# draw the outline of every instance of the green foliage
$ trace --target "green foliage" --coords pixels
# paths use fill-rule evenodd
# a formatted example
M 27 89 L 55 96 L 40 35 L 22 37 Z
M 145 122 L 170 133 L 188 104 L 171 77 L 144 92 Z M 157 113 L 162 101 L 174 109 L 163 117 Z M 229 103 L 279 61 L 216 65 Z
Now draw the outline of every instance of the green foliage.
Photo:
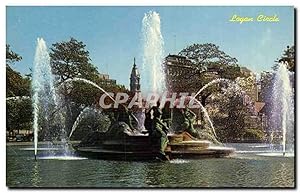
M 189 63 L 183 65 L 190 65 L 193 70 L 188 71 L 189 77 L 183 79 L 181 74 L 177 77 L 175 72 L 173 77 L 168 77 L 172 80 L 181 80 L 179 81 L 173 81 L 177 84 L 183 84 L 175 88 L 182 88 L 181 92 L 196 92 L 206 84 L 215 79 L 220 78 L 228 79 L 234 81 L 239 77 L 240 80 L 244 80 L 245 85 L 249 90 L 255 85 L 256 81 L 249 81 L 251 73 L 246 70 L 242 70 L 240 66 L 237 63 L 237 59 L 220 50 L 218 46 L 210 43 L 204 44 L 194 44 L 186 48 L 179 52 L 179 55 L 185 56 L 193 62 Z M 217 134 L 221 141 L 233 141 L 237 139 L 240 139 L 253 133 L 257 134 L 257 139 L 261 139 L 259 133 L 261 128 L 254 129 L 250 131 L 246 128 L 245 120 L 250 111 L 243 101 L 240 95 L 235 92 L 231 92 L 223 93 L 223 89 L 230 85 L 221 83 L 211 85 L 200 94 L 199 99 L 203 106 L 206 106 L 215 126 Z M 207 133 L 208 129 L 207 121 L 204 120 L 203 115 L 200 115 L 201 122 L 206 124 L 202 125 L 202 133 L 203 137 L 211 140 L 211 133 Z M 213 100 L 211 96 L 215 96 Z M 208 105 L 211 109 L 209 111 Z
M 241 138 L 243 131 L 245 126 L 244 119 L 248 112 L 248 109 L 244 106 L 240 97 L 231 93 L 229 95 L 225 96 L 221 96 L 215 100 L 213 102 L 219 105 L 218 106 L 219 111 L 216 115 L 212 116 L 212 118 L 214 122 L 216 128 L 217 136 L 219 136 L 221 141 L 228 141 L 236 139 Z
M 14 70 L 7 64 L 6 67 L 6 97 L 21 96 L 30 96 L 30 79 L 27 77 L 22 77 L 20 73 Z
M 263 139 L 264 137 L 264 133 L 262 132 L 263 131 L 256 128 L 249 128 L 251 129 L 246 129 L 242 135 L 242 138 L 246 139 L 259 140 Z
M 219 64 L 217 63 L 213 63 L 215 64 L 211 64 L 207 67 L 218 69 L 219 69 L 219 73 L 221 78 L 229 79 L 230 80 L 234 80 L 238 77 L 243 77 L 244 75 L 241 71 L 240 67 L 237 65 L 227 65 L 223 63 Z
M 106 132 L 110 126 L 111 124 L 111 122 L 107 115 L 103 113 L 98 110 L 98 111 L 91 112 L 91 111 L 87 113 L 87 115 L 82 118 L 82 119 L 79 123 L 71 138 L 73 140 L 80 140 L 87 136 L 89 134 L 96 131 L 101 132 Z
M 190 59 L 194 62 L 194 64 L 202 69 L 206 69 L 209 65 L 214 64 L 215 64 L 236 65 L 238 61 L 237 59 L 230 56 L 224 52 L 219 49 L 219 47 L 214 44 L 210 43 L 207 43 L 203 44 L 195 44 L 191 45 L 184 49 L 179 52 L 179 55 L 188 57 Z
M 30 130 L 32 127 L 32 111 L 31 100 L 27 99 L 23 100 L 10 100 L 6 101 L 6 127 L 8 131 L 23 129 L 25 129 Z
M 51 64 L 53 72 L 58 78 L 58 82 L 62 82 L 68 79 L 76 77 L 87 78 L 93 80 L 98 73 L 96 67 L 91 64 L 90 61 L 89 53 L 86 49 L 86 45 L 81 41 L 72 38 L 68 41 L 64 41 L 53 44 L 50 50 Z
M 260 98 L 259 100 L 265 102 L 264 111 L 267 115 L 271 116 L 272 109 L 272 94 L 274 74 L 273 72 L 264 72 L 262 73 L 260 78 L 259 83 L 261 85 L 261 89 Z
M 250 109 L 245 105 L 243 104 L 243 100 L 239 94 L 230 92 L 232 93 L 226 93 L 222 95 L 215 96 L 213 102 L 218 109 L 218 112 L 212 115 L 211 116 L 215 126 L 217 135 L 222 142 L 235 142 L 241 140 L 263 140 L 264 135 L 261 127 L 253 128 L 249 128 L 246 122 L 247 119 L 247 123 L 251 117 Z
M 70 98 L 71 102 L 72 102 L 79 105 L 89 106 L 96 103 L 97 98 L 101 96 L 103 93 L 93 86 L 82 82 L 73 82 L 72 85 L 72 89 L 70 93 L 69 93 L 67 97 Z
M 219 49 L 219 47 L 214 44 L 210 43 L 203 44 L 195 44 L 191 45 L 184 49 L 179 52 L 179 55 L 188 57 L 192 62 L 191 67 L 196 68 L 187 72 L 190 75 L 184 79 L 182 79 L 182 75 L 178 76 L 174 75 L 173 76 L 169 75 L 169 79 L 176 83 L 177 92 L 196 92 L 202 87 L 206 84 L 213 80 L 217 78 L 223 78 L 231 80 L 234 80 L 238 77 L 243 77 L 244 75 L 241 71 L 240 67 L 237 64 L 238 60 L 235 58 L 230 56 L 224 52 Z M 220 85 L 215 84 L 211 86 L 207 89 L 201 94 L 200 98 L 202 105 L 206 106 L 206 99 L 213 93 L 220 92 Z M 182 81 L 173 81 L 179 79 Z
M 91 60 L 89 56 L 89 53 L 86 49 L 86 45 L 81 41 L 72 38 L 68 41 L 65 41 L 56 43 L 52 46 L 50 55 L 53 72 L 57 77 L 59 85 L 67 79 L 78 78 L 83 78 L 91 81 L 95 83 L 101 87 L 109 92 L 116 92 L 125 88 L 115 84 L 109 85 L 104 84 L 102 79 L 100 78 L 100 74 L 95 66 L 91 64 Z M 79 106 L 82 105 L 89 106 L 94 103 L 98 101 L 97 100 L 103 93 L 96 88 L 86 83 L 80 82 L 73 82 L 72 85 L 62 86 L 62 92 L 65 96 L 69 102 L 73 102 Z
M 280 62 L 286 62 L 288 63 L 288 67 L 289 71 L 291 71 L 295 72 L 295 47 L 294 45 L 292 46 L 287 46 L 287 47 L 283 52 L 282 56 L 277 60 L 275 62 L 274 66 L 272 67 L 274 71 L 275 70 L 277 69 Z
M 86 45 L 81 41 L 72 38 L 68 41 L 64 41 L 53 44 L 50 50 L 51 64 L 53 70 L 53 74 L 57 76 L 57 84 L 61 84 L 65 81 L 69 79 L 76 78 L 83 78 L 91 81 L 95 83 L 102 88 L 108 92 L 115 92 L 122 91 L 126 90 L 124 86 L 117 85 L 113 83 L 111 84 L 106 84 L 108 80 L 103 80 L 100 75 L 97 69 L 91 62 L 89 55 L 89 51 L 86 50 Z M 73 82 L 71 83 L 63 84 L 60 91 L 64 97 L 64 101 L 67 109 L 66 122 L 67 131 L 71 131 L 70 130 L 73 124 L 80 112 L 78 109 L 80 109 L 83 107 L 94 105 L 98 103 L 99 99 L 104 93 L 98 89 L 93 86 L 83 82 Z
M 241 130 L 242 131 L 243 131 L 245 127 L 245 125 L 244 121 L 248 111 L 249 111 L 246 106 L 242 103 L 240 96 L 234 96 L 230 98 L 229 99 L 229 103 L 227 103 L 225 107 L 223 105 L 223 108 L 227 110 L 228 114 L 227 121 L 225 122 L 225 126 L 227 135 L 226 139 L 234 139 L 241 138 L 242 134 Z
M 16 62 L 21 60 L 22 58 L 21 56 L 11 50 L 9 45 L 6 45 L 6 97 L 23 96 L 30 96 L 30 80 L 28 77 L 24 78 L 20 73 L 12 69 L 9 65 L 13 65 Z M 8 131 L 23 129 L 31 129 L 32 121 L 32 108 L 30 99 L 18 100 L 19 99 L 13 100 L 6 100 L 6 127 Z
M 12 69 L 11 66 L 12 65 L 16 62 L 21 60 L 22 58 L 21 56 L 14 52 L 10 49 L 10 45 L 6 44 L 6 97 L 19 96 L 29 96 L 30 94 L 30 79 L 28 78 L 23 78 L 21 74 L 18 72 Z
M 6 63 L 8 64 L 12 64 L 16 62 L 21 60 L 22 58 L 21 56 L 14 52 L 10 49 L 10 45 L 8 44 L 6 44 Z

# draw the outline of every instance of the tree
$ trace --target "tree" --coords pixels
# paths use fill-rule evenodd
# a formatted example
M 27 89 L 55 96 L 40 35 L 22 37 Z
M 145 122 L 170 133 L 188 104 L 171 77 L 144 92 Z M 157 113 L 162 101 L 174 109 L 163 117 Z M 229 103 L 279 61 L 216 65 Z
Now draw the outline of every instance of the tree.
M 251 113 L 251 109 L 246 105 L 244 103 L 242 94 L 238 92 L 234 92 L 235 88 L 231 91 L 226 91 L 225 93 L 214 95 L 214 99 L 212 101 L 210 105 L 214 110 L 214 114 L 211 115 L 212 120 L 213 120 L 217 135 L 222 142 L 234 142 L 238 140 L 248 139 L 253 140 L 262 140 L 263 138 L 262 128 L 258 127 L 253 128 L 249 128 L 249 124 L 248 124 Z
M 264 113 L 269 116 L 273 113 L 271 113 L 272 111 L 272 94 L 274 79 L 274 75 L 276 75 L 272 72 L 264 71 L 263 73 L 262 71 L 259 81 L 259 85 L 261 86 L 260 101 L 264 102 L 265 104 L 264 109 Z
M 27 77 L 22 77 L 22 75 L 18 72 L 14 70 L 7 64 L 6 67 L 6 97 L 23 96 L 30 96 L 30 79 Z
M 219 49 L 219 47 L 214 44 L 210 43 L 207 43 L 203 44 L 194 44 L 184 49 L 179 52 L 179 55 L 188 57 L 189 59 L 193 61 L 194 64 L 202 69 L 206 69 L 209 65 L 214 64 L 232 65 L 236 65 L 238 61 L 237 59 L 230 56 L 224 52 Z
M 174 87 L 176 92 L 196 92 L 202 87 L 211 81 L 217 78 L 223 78 L 231 80 L 235 80 L 237 77 L 244 76 L 241 72 L 240 68 L 237 64 L 238 60 L 230 56 L 224 52 L 219 49 L 219 47 L 214 44 L 210 43 L 203 44 L 195 44 L 191 45 L 184 49 L 179 52 L 179 56 L 184 56 L 193 62 L 184 64 L 185 69 L 179 69 L 186 72 L 184 75 L 181 71 L 179 75 L 178 73 L 169 74 L 168 79 L 175 84 Z M 203 92 L 200 97 L 200 101 L 204 107 L 207 99 L 212 93 L 220 91 L 220 85 L 216 84 L 211 86 Z
M 20 55 L 14 52 L 10 49 L 10 45 L 8 44 L 6 44 L 6 63 L 8 64 L 12 64 L 16 62 L 21 60 L 22 58 Z
M 84 115 L 86 116 L 82 116 L 71 138 L 73 140 L 81 140 L 86 137 L 89 133 L 97 131 L 100 132 L 106 132 L 111 124 L 111 121 L 108 116 L 100 110 L 96 108 L 93 106 L 91 106 L 91 109 Z
M 228 115 L 226 122 L 225 120 L 226 139 L 228 140 L 232 140 L 241 138 L 242 136 L 243 131 L 245 127 L 244 119 L 247 114 L 247 109 L 243 103 L 242 104 L 240 96 L 236 95 L 234 95 L 229 98 L 229 101 L 224 108 L 227 111 Z
M 98 103 L 100 96 L 103 95 L 103 92 L 91 85 L 85 82 L 75 81 L 70 84 L 64 84 L 65 81 L 75 78 L 83 78 L 87 80 L 91 81 L 99 86 L 105 90 L 109 92 L 116 92 L 124 88 L 120 86 L 115 84 L 106 85 L 100 75 L 97 69 L 91 62 L 90 56 L 85 44 L 81 41 L 72 38 L 68 41 L 64 41 L 56 43 L 52 45 L 50 54 L 52 70 L 54 75 L 56 75 L 57 83 L 58 85 L 62 85 L 60 91 L 64 98 L 64 107 L 66 107 L 66 127 L 69 131 L 76 118 L 84 107 L 93 105 Z
M 71 37 L 69 41 L 65 41 L 54 43 L 50 49 L 52 51 L 48 54 L 50 55 L 50 60 L 53 73 L 56 77 L 58 85 L 69 79 L 72 79 L 76 77 L 85 78 L 89 79 L 94 77 L 97 72 L 96 68 L 90 63 L 91 60 L 89 56 L 89 52 L 86 49 L 86 45 L 81 41 L 76 40 L 76 39 Z M 73 121 L 72 104 L 72 99 L 70 94 L 74 88 L 79 85 L 73 85 L 68 87 L 65 85 L 63 85 L 60 90 L 64 98 L 64 104 L 67 109 L 66 111 L 67 113 L 66 120 L 67 127 L 70 127 Z M 78 106 L 77 104 L 75 108 Z
M 6 95 L 7 97 L 22 96 L 30 96 L 30 79 L 27 77 L 23 78 L 21 74 L 10 67 L 12 65 L 16 62 L 20 61 L 22 58 L 20 55 L 14 52 L 10 49 L 10 45 L 6 44 L 6 48 Z M 6 126 L 8 131 L 18 130 L 22 128 L 23 129 L 30 129 L 32 122 L 32 113 L 31 100 L 27 99 L 24 100 L 20 99 L 14 100 L 6 100 Z
M 23 129 L 30 130 L 32 127 L 32 109 L 31 100 L 27 99 L 23 100 L 10 100 L 6 102 L 6 124 L 7 130 L 11 132 L 14 130 L 18 130 Z
M 86 45 L 81 41 L 72 38 L 66 42 L 64 41 L 56 43 L 52 45 L 50 54 L 51 60 L 51 64 L 53 72 L 58 78 L 58 82 L 62 82 L 68 79 L 73 79 L 71 78 L 77 77 L 93 79 L 98 73 L 96 67 L 91 64 L 90 61 L 89 53 L 86 49 Z
M 289 71 L 291 71 L 295 72 L 295 49 L 294 45 L 292 46 L 287 46 L 287 47 L 283 52 L 282 56 L 280 56 L 280 58 L 276 60 L 274 65 L 273 68 L 272 66 L 273 70 L 277 70 L 278 66 L 281 62 L 286 62 L 288 63 L 288 67 Z
M 22 59 L 22 57 L 18 54 L 14 52 L 10 49 L 10 45 L 6 44 L 6 95 L 7 97 L 20 96 L 29 96 L 30 94 L 30 79 L 28 78 L 23 78 L 21 74 L 18 72 L 12 69 L 11 66 Z
M 242 77 L 247 76 L 242 72 L 241 68 L 237 65 L 238 60 L 235 58 L 230 56 L 223 51 L 220 50 L 219 47 L 214 44 L 210 43 L 203 44 L 195 44 L 191 45 L 184 49 L 179 52 L 179 56 L 175 56 L 171 55 L 167 56 L 165 64 L 167 66 L 166 70 L 167 74 L 167 81 L 169 85 L 169 89 L 176 93 L 183 92 L 196 93 L 204 86 L 214 80 L 222 78 L 227 79 L 234 81 L 238 77 Z M 222 92 L 222 88 L 223 89 L 229 86 L 225 81 L 221 81 L 210 85 L 204 90 L 201 93 L 197 98 L 201 103 L 204 107 L 208 104 L 210 96 L 214 94 Z M 202 112 L 200 112 L 198 117 L 201 121 L 201 123 L 204 123 L 204 116 Z

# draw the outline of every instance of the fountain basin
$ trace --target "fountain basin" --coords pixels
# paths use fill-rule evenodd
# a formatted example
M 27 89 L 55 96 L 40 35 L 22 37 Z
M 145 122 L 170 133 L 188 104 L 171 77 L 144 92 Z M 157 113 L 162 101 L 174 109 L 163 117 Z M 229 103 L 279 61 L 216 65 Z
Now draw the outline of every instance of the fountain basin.
M 169 143 L 168 145 L 172 147 L 170 148 L 174 151 L 180 151 L 197 150 L 203 150 L 208 148 L 211 143 L 212 142 L 200 140 L 198 141 L 184 141 L 177 143 Z
M 262 153 L 256 154 L 260 156 L 271 157 L 284 157 L 282 158 L 287 157 L 294 157 L 294 152 L 288 152 L 282 153 L 284 152 L 265 152 L 267 153 Z
M 105 134 L 98 134 L 99 136 L 95 137 L 96 140 L 91 140 L 87 143 L 82 143 L 73 146 L 77 153 L 81 156 L 92 158 L 100 159 L 113 160 L 155 160 L 159 156 L 156 149 L 159 149 L 151 144 L 150 137 L 147 135 L 128 135 L 124 134 L 124 136 L 120 138 L 116 139 L 112 139 L 105 137 Z M 192 140 L 189 134 L 185 132 L 181 134 L 171 135 L 167 135 L 170 140 L 165 151 L 166 155 L 168 155 L 170 159 L 175 159 L 179 158 L 184 159 L 198 159 L 210 157 L 216 157 L 214 158 L 224 157 L 228 156 L 234 153 L 235 149 L 233 148 L 225 148 L 223 147 L 211 146 L 211 142 L 204 140 Z M 176 142 L 174 138 L 190 139 L 187 141 Z

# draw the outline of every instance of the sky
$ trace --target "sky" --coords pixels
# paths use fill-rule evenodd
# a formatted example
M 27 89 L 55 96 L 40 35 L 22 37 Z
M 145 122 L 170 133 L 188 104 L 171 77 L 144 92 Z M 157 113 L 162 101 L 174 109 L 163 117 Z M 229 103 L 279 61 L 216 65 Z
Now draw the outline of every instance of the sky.
M 287 46 L 294 44 L 294 7 L 288 7 L 190 7 L 186 6 L 168 7 L 149 7 L 145 6 L 137 7 L 56 7 L 51 6 L 39 7 L 29 6 L 23 7 L 6 6 L 6 43 L 10 45 L 12 50 L 21 55 L 23 59 L 19 62 L 15 63 L 12 67 L 23 74 L 29 73 L 33 65 L 33 60 L 38 37 L 43 37 L 49 48 L 54 42 L 67 41 L 72 37 L 84 42 L 94 65 L 98 67 L 99 73 L 108 73 L 112 79 L 116 79 L 118 83 L 129 87 L 129 79 L 134 57 L 136 57 L 136 63 L 140 70 L 142 66 L 143 47 L 142 36 L 142 20 L 146 12 L 153 11 L 159 13 L 161 21 L 161 30 L 164 41 L 164 55 L 176 54 L 181 50 L 194 43 L 213 43 L 219 46 L 221 50 L 233 57 L 237 58 L 240 65 L 248 68 L 257 73 L 264 71 L 270 71 L 275 61 Z M 275 15 L 279 18 L 279 22 L 256 22 L 256 17 L 261 14 L 271 16 Z M 254 17 L 254 22 L 237 23 L 228 21 L 234 14 L 243 17 Z

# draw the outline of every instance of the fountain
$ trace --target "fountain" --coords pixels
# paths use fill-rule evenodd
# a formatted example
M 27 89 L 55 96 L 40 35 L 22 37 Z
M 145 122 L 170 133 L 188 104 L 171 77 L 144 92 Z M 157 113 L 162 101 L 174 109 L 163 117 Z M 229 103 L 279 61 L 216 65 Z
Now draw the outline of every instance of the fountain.
M 204 114 L 204 115 L 206 118 L 209 124 L 214 136 L 216 139 L 217 140 L 218 140 L 217 133 L 216 135 L 215 129 L 212 122 L 206 109 L 201 103 L 200 101 L 195 98 L 195 96 L 190 100 L 193 101 L 194 101 L 200 106 L 201 110 Z
M 284 157 L 287 150 L 287 144 L 293 145 L 294 141 L 293 137 L 294 129 L 294 95 L 293 90 L 291 84 L 291 72 L 288 71 L 286 62 L 281 62 L 278 67 L 277 71 L 275 73 L 273 86 L 272 91 L 272 105 L 271 118 L 272 128 L 273 128 L 272 132 L 281 132 L 282 140 L 282 153 Z M 290 151 L 293 151 L 292 146 Z
M 59 129 L 60 135 L 61 148 L 59 148 L 63 150 L 63 155 L 48 155 L 45 157 L 41 157 L 41 159 L 76 159 L 71 154 L 68 143 L 69 138 L 68 137 L 65 128 L 65 119 L 66 115 L 65 110 L 63 103 L 63 97 L 58 95 L 54 86 L 54 76 L 51 69 L 50 62 L 50 57 L 48 53 L 46 43 L 42 38 L 38 38 L 37 43 L 36 52 L 34 62 L 32 82 L 32 90 L 33 92 L 32 101 L 34 120 L 33 119 L 34 141 L 34 153 L 35 159 L 37 159 L 38 143 L 38 133 L 40 129 L 42 129 L 47 132 L 49 132 L 55 127 Z M 88 80 L 81 78 L 75 78 L 66 81 L 57 88 L 58 90 L 60 86 L 72 81 L 79 81 L 84 82 L 93 86 L 102 91 L 107 95 L 114 101 L 114 99 L 103 89 L 94 83 Z M 23 97 L 12 97 L 6 99 L 8 100 L 23 100 L 29 98 L 25 96 Z M 50 147 L 46 148 L 38 148 L 41 150 L 57 150 L 57 148 L 52 147 L 54 145 L 50 141 Z M 71 136 L 80 120 L 74 122 L 71 132 L 69 136 Z
M 51 69 L 50 62 L 50 57 L 48 53 L 46 43 L 42 38 L 38 38 L 37 41 L 36 51 L 34 61 L 32 80 L 32 90 L 33 94 L 32 98 L 33 114 L 34 119 L 33 120 L 34 142 L 34 154 L 36 159 L 37 155 L 38 137 L 38 132 L 41 128 L 50 134 L 50 128 L 55 127 L 59 127 L 61 133 L 60 137 L 65 154 L 69 153 L 68 152 L 68 148 L 65 134 L 64 121 L 64 117 L 63 112 L 57 112 L 58 106 L 60 106 L 60 99 L 56 92 L 54 85 L 54 76 Z
M 165 76 L 163 64 L 164 53 L 163 48 L 164 44 L 163 37 L 161 33 L 161 28 L 160 23 L 161 25 L 160 17 L 158 13 L 153 11 L 148 11 L 150 12 L 146 13 L 142 21 L 143 45 L 143 65 L 141 77 L 141 81 L 143 86 L 142 90 L 144 94 L 151 92 L 154 92 L 160 94 L 165 90 Z
M 34 136 L 34 150 L 35 160 L 37 155 L 38 133 L 39 125 L 38 121 L 39 119 L 39 114 L 42 109 L 46 109 L 45 114 L 45 120 L 49 119 L 49 115 L 48 110 L 50 103 L 54 101 L 54 94 L 53 79 L 50 64 L 50 58 L 47 49 L 46 44 L 44 40 L 38 37 L 37 42 L 36 53 L 35 55 L 33 73 L 32 81 L 33 99 L 33 110 L 34 120 L 33 124 Z
M 94 121 L 101 127 L 102 127 L 101 130 L 105 130 L 107 128 L 103 127 L 103 124 L 99 124 L 99 120 L 98 123 L 96 120 L 98 115 L 99 118 L 97 119 L 101 119 L 101 123 L 103 121 L 107 121 L 108 117 L 104 114 L 101 108 L 100 109 L 93 106 L 88 106 L 81 110 L 81 111 L 77 117 L 72 127 L 71 131 L 69 135 L 69 138 L 70 140 L 74 132 L 79 125 L 81 121 L 90 116 L 92 116 Z
M 229 80 L 224 78 L 219 78 L 215 79 L 206 84 L 201 88 L 199 90 L 193 97 L 194 100 L 203 90 L 204 90 L 210 86 L 214 84 L 223 82 L 232 84 L 232 81 Z
M 228 79 L 222 78 L 218 78 L 211 81 L 206 84 L 201 88 L 197 91 L 197 92 L 191 99 L 191 101 L 194 101 L 200 106 L 201 110 L 206 118 L 209 124 L 213 134 L 216 139 L 218 139 L 217 135 L 216 134 L 215 129 L 211 120 L 206 109 L 201 103 L 200 101 L 195 98 L 200 94 L 206 89 L 215 84 L 220 83 L 225 83 L 230 85 L 230 87 L 228 87 L 233 89 L 226 89 L 226 91 L 242 93 L 244 93 L 241 87 L 236 83 L 235 82 Z
M 215 138 L 218 139 L 217 135 L 216 134 L 215 129 L 211 120 L 206 109 L 201 103 L 201 102 L 196 99 L 197 96 L 204 90 L 210 86 L 217 83 L 224 82 L 232 84 L 230 80 L 222 78 L 219 78 L 215 79 L 206 84 L 201 88 L 199 90 L 192 98 L 191 101 L 196 101 L 199 106 L 200 106 L 201 110 L 204 114 L 204 115 L 207 119 L 207 120 L 209 123 L 211 129 L 213 133 Z
M 73 146 L 79 155 L 96 158 L 103 159 L 139 160 L 149 160 L 157 158 L 157 148 L 154 148 L 153 140 L 148 134 L 142 133 L 137 134 L 137 133 L 130 131 L 129 125 L 124 122 L 116 120 L 106 132 L 94 132 L 89 135 L 79 144 Z M 142 21 L 143 45 L 143 65 L 141 79 L 142 77 L 142 90 L 143 94 L 155 93 L 160 95 L 166 90 L 165 83 L 165 76 L 163 62 L 163 39 L 160 28 L 160 18 L 158 13 L 151 11 L 146 13 Z M 169 143 L 167 145 L 165 152 L 169 157 L 170 159 L 183 158 L 223 157 L 228 155 L 234 152 L 234 148 L 216 147 L 211 146 L 211 142 L 204 140 L 199 140 L 193 137 L 188 132 L 183 132 L 179 134 L 168 134 Z M 198 100 L 194 99 L 199 105 L 205 116 L 208 120 L 214 135 L 216 136 L 213 125 L 206 110 Z M 71 81 L 83 81 L 92 85 L 89 81 L 85 81 L 81 79 L 72 79 Z M 214 83 L 214 82 L 205 87 L 200 92 L 207 87 Z M 74 127 L 72 130 L 75 130 L 77 123 Z M 81 115 L 78 118 L 79 121 Z
M 73 82 L 83 82 L 85 83 L 93 86 L 101 91 L 107 96 L 114 102 L 117 103 L 117 101 L 106 91 L 101 87 L 99 86 L 95 83 L 89 80 L 83 78 L 79 78 L 75 77 L 76 78 L 69 79 L 63 82 L 59 87 L 68 83 Z M 70 138 L 77 127 L 77 126 L 79 123 L 81 118 L 85 112 L 86 111 L 90 110 L 90 107 L 87 107 L 81 111 L 77 117 L 73 125 L 70 133 L 68 138 L 70 139 Z M 132 115 L 137 122 L 138 125 L 139 123 L 139 119 L 134 115 Z
M 87 112 L 91 110 L 91 107 L 85 107 L 79 114 L 76 119 L 72 127 L 71 131 L 69 135 L 69 139 L 70 139 L 73 133 L 77 127 L 81 120 L 85 114 Z
M 28 100 L 31 98 L 28 96 L 16 96 L 14 97 L 8 97 L 7 96 L 6 101 L 12 101 L 10 100 L 15 101 L 19 101 Z
M 106 94 L 109 98 L 115 102 L 116 102 L 114 98 L 107 92 L 102 88 L 95 83 L 89 80 L 82 78 L 74 77 L 76 78 L 69 79 L 63 82 L 61 85 L 71 82 L 77 82 L 75 81 L 82 82 L 83 82 L 87 84 L 91 85 L 100 90 Z

